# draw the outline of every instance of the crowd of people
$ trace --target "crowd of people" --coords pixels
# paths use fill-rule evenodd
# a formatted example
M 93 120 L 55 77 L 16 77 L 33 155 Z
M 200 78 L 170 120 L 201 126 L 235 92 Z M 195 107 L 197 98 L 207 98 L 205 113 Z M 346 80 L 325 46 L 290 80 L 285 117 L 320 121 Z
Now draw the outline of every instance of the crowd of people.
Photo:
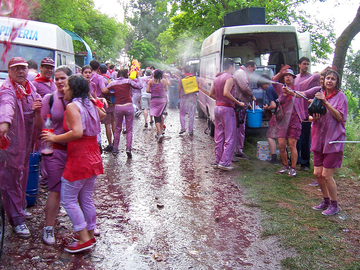
M 347 101 L 346 96 L 340 89 L 340 77 L 335 68 L 328 68 L 320 73 L 309 74 L 308 69 L 310 60 L 303 56 L 298 62 L 300 73 L 296 75 L 288 65 L 283 66 L 277 74 L 271 78 L 263 74 L 258 81 L 258 86 L 266 92 L 266 100 L 263 107 L 270 119 L 267 135 L 271 154 L 271 159 L 266 162 L 277 164 L 276 144 L 277 140 L 282 166 L 276 174 L 288 174 L 291 178 L 297 175 L 296 165 L 300 163 L 302 170 L 307 171 L 310 167 L 310 151 L 314 152 L 314 174 L 316 181 L 310 185 L 320 187 L 323 197 L 323 201 L 312 209 L 321 210 L 323 215 L 334 215 L 339 212 L 337 200 L 337 187 L 333 175 L 335 169 L 341 166 L 344 147 L 344 143 L 329 143 L 331 142 L 344 141 L 346 133 L 345 126 L 347 115 Z M 235 62 L 228 58 L 223 61 L 223 72 L 216 75 L 210 90 L 210 96 L 216 100 L 215 115 L 215 158 L 214 167 L 223 170 L 233 170 L 231 163 L 235 157 L 248 158 L 242 151 L 245 133 L 243 123 L 238 120 L 244 119 L 243 109 L 251 108 L 250 100 L 256 100 L 250 88 L 250 76 L 257 68 L 255 62 L 251 60 L 235 72 Z M 321 100 L 320 106 L 309 114 L 309 106 L 316 99 Z M 237 109 L 238 105 L 243 108 Z
M 30 154 L 36 147 L 40 152 L 42 143 L 53 142 L 53 154 L 41 156 L 41 176 L 49 192 L 45 208 L 45 226 L 42 233 L 43 241 L 49 245 L 55 244 L 54 227 L 60 204 L 64 206 L 73 224 L 74 242 L 64 249 L 71 253 L 89 249 L 96 244 L 95 236 L 101 234 L 96 225 L 96 214 L 92 196 L 96 177 L 103 172 L 101 154 L 103 150 L 118 156 L 121 133 L 126 133 L 126 154 L 128 159 L 132 159 L 133 120 L 143 112 L 145 129 L 155 123 L 156 133 L 155 138 L 158 143 L 163 143 L 165 130 L 164 116 L 168 102 L 167 93 L 169 87 L 176 91 L 180 109 L 179 115 L 181 128 L 178 134 L 184 134 L 187 130 L 190 137 L 194 132 L 194 118 L 197 99 L 197 93 L 185 93 L 183 79 L 193 76 L 188 65 L 171 73 L 152 67 L 137 71 L 135 78 L 129 79 L 129 69 L 114 70 L 114 66 L 102 64 L 93 59 L 89 65 L 83 66 L 79 74 L 74 74 L 68 67 L 62 66 L 55 68 L 55 61 L 47 56 L 41 61 L 39 74 L 36 62 L 15 56 L 8 63 L 8 76 L 0 89 L 0 138 L 9 140 L 9 147 L 0 150 L 0 181 L 5 210 L 16 234 L 23 239 L 32 236 L 26 225 L 26 218 L 31 214 L 26 211 L 26 184 L 28 179 Z M 291 178 L 297 175 L 296 164 L 300 163 L 303 170 L 310 170 L 310 150 L 314 153 L 314 173 L 316 180 L 312 185 L 319 186 L 323 196 L 323 201 L 312 209 L 321 210 L 324 215 L 333 215 L 339 212 L 336 183 L 333 177 L 334 170 L 341 166 L 344 144 L 330 144 L 331 141 L 343 141 L 345 137 L 345 125 L 347 114 L 347 100 L 340 88 L 340 78 L 336 70 L 330 68 L 321 73 L 309 74 L 309 59 L 302 57 L 299 61 L 300 74 L 295 75 L 289 66 L 284 66 L 273 78 L 263 74 L 257 85 L 266 92 L 266 100 L 263 107 L 270 119 L 267 135 L 271 153 L 270 163 L 277 164 L 276 143 L 277 142 L 283 167 L 276 172 L 280 174 L 288 174 Z M 258 66 L 251 59 L 236 71 L 233 59 L 224 59 L 222 72 L 217 74 L 211 86 L 209 95 L 216 101 L 215 112 L 215 153 L 214 168 L 229 171 L 234 169 L 231 162 L 250 158 L 243 152 L 245 137 L 246 109 L 251 108 L 251 101 L 257 101 L 250 86 L 250 77 Z M 308 106 L 314 98 L 321 101 L 326 110 L 326 114 L 318 112 L 309 115 Z M 42 126 L 49 114 L 55 131 L 42 130 Z M 103 149 L 101 142 L 101 124 L 104 124 L 108 145 Z M 186 128 L 186 115 L 188 115 L 188 128 Z
M 83 66 L 76 75 L 67 66 L 60 66 L 55 69 L 55 61 L 49 57 L 43 59 L 38 70 L 37 62 L 31 60 L 27 61 L 21 57 L 15 57 L 8 62 L 8 77 L 0 88 L 0 138 L 9 141 L 8 146 L 0 150 L 0 181 L 5 209 L 10 224 L 19 238 L 29 238 L 31 234 L 26 224 L 26 219 L 32 216 L 27 210 L 26 189 L 29 172 L 29 155 L 36 150 L 40 152 L 44 143 L 53 143 L 53 152 L 49 155 L 42 155 L 41 164 L 41 183 L 49 191 L 45 207 L 45 225 L 42 232 L 42 240 L 49 245 L 55 244 L 54 225 L 61 203 L 64 207 L 73 225 L 74 233 L 74 242 L 64 249 L 68 252 L 74 253 L 89 249 L 96 244 L 95 236 L 100 235 L 100 231 L 96 226 L 96 214 L 92 196 L 96 177 L 103 172 L 101 154 L 103 150 L 112 153 L 115 157 L 119 152 L 120 133 L 126 133 L 126 150 L 127 158 L 132 159 L 132 133 L 134 116 L 139 116 L 142 111 L 146 128 L 155 122 L 157 143 L 162 143 L 165 134 L 164 115 L 168 101 L 167 90 L 171 85 L 169 79 L 178 81 L 176 89 L 182 101 L 182 109 L 180 114 L 181 126 L 180 134 L 185 132 L 185 112 L 190 111 L 189 134 L 193 135 L 193 126 L 196 101 L 196 94 L 190 95 L 188 99 L 182 90 L 181 78 L 192 75 L 187 66 L 183 70 L 179 69 L 173 75 L 153 67 L 137 71 L 136 78 L 130 79 L 128 69 L 115 70 L 114 65 L 101 64 L 96 60 L 92 60 L 89 65 Z M 103 149 L 101 143 L 101 124 L 104 124 L 108 145 Z M 54 131 L 42 128 L 47 117 L 51 119 Z

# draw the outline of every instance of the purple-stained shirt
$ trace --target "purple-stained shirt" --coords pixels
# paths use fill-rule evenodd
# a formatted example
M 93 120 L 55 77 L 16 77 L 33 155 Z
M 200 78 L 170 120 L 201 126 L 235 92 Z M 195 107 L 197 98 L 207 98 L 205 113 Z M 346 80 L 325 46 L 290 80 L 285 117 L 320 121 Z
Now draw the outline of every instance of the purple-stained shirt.
M 58 135 L 62 134 L 66 132 L 63 128 L 64 111 L 66 110 L 66 106 L 69 102 L 64 99 L 64 94 L 58 91 L 56 91 L 52 94 L 49 94 L 45 95 L 42 102 L 41 115 L 44 120 L 46 119 L 46 115 L 49 114 L 51 115 L 51 120 L 53 124 L 54 130 L 54 134 Z M 53 103 L 51 107 L 49 102 L 51 97 L 51 95 L 53 95 Z M 67 144 L 65 143 L 59 143 L 65 145 Z
M 6 122 L 10 124 L 9 130 L 7 136 L 10 142 L 9 147 L 5 150 L 0 150 L 0 162 L 7 162 L 7 166 L 20 170 L 24 170 L 24 166 L 28 160 L 36 139 L 36 135 L 34 123 L 35 112 L 32 109 L 32 105 L 35 99 L 40 98 L 40 95 L 36 93 L 35 87 L 29 82 L 31 90 L 31 93 L 22 99 L 18 99 L 16 96 L 15 91 L 8 76 L 0 88 L 0 123 Z M 37 130 L 39 134 L 41 130 Z
M 301 77 L 301 74 L 297 74 L 296 78 L 294 80 L 295 90 L 303 92 L 313 87 L 318 86 L 319 77 L 319 73 L 315 73 L 313 74 L 309 73 Z M 307 100 L 303 99 L 303 105 L 304 115 L 302 115 L 303 119 L 308 119 L 309 114 L 308 113 L 308 109 L 309 103 Z
M 50 94 L 56 91 L 58 89 L 53 81 L 51 81 L 48 83 L 42 82 L 38 82 L 34 81 L 32 82 L 35 87 L 38 94 L 42 97 L 43 97 L 47 94 Z
M 101 132 L 100 121 L 98 113 L 96 108 L 94 104 L 87 98 L 83 100 L 80 98 L 75 98 L 71 101 L 75 104 L 76 104 L 79 109 L 81 118 L 83 131 L 83 135 L 88 136 L 95 136 Z
M 282 87 L 284 86 L 277 84 L 273 84 L 274 90 L 278 93 L 279 97 L 279 101 L 283 106 L 284 111 L 293 114 L 297 114 L 301 122 L 306 118 L 305 113 L 303 105 L 303 99 L 292 97 L 294 96 L 283 96 L 282 91 Z M 296 90 L 297 86 L 294 86 L 295 90 Z
M 99 97 L 100 97 L 102 93 L 101 90 L 103 88 L 105 88 L 105 84 L 103 78 L 103 76 L 102 76 L 97 73 L 93 73 L 90 79 L 90 81 L 95 83 L 96 87 L 96 96 Z
M 327 108 L 326 114 L 319 119 L 312 123 L 311 138 L 312 138 L 311 147 L 311 151 L 320 152 L 326 154 L 344 151 L 344 143 L 339 143 L 329 144 L 329 142 L 334 141 L 345 141 L 346 133 L 345 125 L 347 118 L 347 109 L 348 105 L 346 95 L 340 90 L 336 95 L 328 100 L 332 107 L 338 111 L 342 114 L 343 118 L 340 122 L 335 119 L 331 114 Z M 313 98 L 320 88 L 315 87 L 304 92 L 308 98 Z
M 162 97 L 166 98 L 166 96 L 165 87 L 164 87 L 162 82 L 161 82 L 157 84 L 156 84 L 153 82 L 150 88 L 151 94 L 151 98 L 158 97 Z
M 233 107 L 235 106 L 235 103 L 226 98 L 223 94 L 224 92 L 224 88 L 226 81 L 227 80 L 234 77 L 229 73 L 225 72 L 223 72 L 218 74 L 214 80 L 215 95 L 216 99 L 216 105 Z M 230 93 L 233 95 L 234 95 L 235 89 L 235 83 L 233 83 Z M 219 105 L 221 104 L 226 104 L 224 105 Z

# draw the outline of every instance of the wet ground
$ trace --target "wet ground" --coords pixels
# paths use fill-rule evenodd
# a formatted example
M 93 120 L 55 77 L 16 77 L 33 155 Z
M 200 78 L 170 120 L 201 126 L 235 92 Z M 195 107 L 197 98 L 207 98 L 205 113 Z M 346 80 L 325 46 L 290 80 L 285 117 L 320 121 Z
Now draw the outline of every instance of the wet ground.
M 196 269 L 281 269 L 280 260 L 292 255 L 281 248 L 279 241 L 273 237 L 262 238 L 260 222 L 262 213 L 254 207 L 247 207 L 243 194 L 244 190 L 236 184 L 235 179 L 241 174 L 238 170 L 227 172 L 212 169 L 214 143 L 212 138 L 205 134 L 206 120 L 196 118 L 194 135 L 178 134 L 180 129 L 178 109 L 169 109 L 165 123 L 166 127 L 166 138 L 161 145 L 155 141 L 155 127 L 144 128 L 143 116 L 134 120 L 133 156 L 132 160 L 127 160 L 125 152 L 125 134 L 121 137 L 119 154 L 115 157 L 108 153 L 102 154 L 105 174 L 98 177 L 95 188 L 94 197 L 97 213 L 97 223 L 102 233 L 97 239 L 97 245 L 92 250 L 73 255 L 67 253 L 62 249 L 71 242 L 72 230 L 71 223 L 63 208 L 59 213 L 55 230 L 56 244 L 49 247 L 42 242 L 41 234 L 44 223 L 44 206 L 47 194 L 45 189 L 40 189 L 36 205 L 27 209 L 34 215 L 27 223 L 32 234 L 31 238 L 27 240 L 18 239 L 7 223 L 6 228 L 4 250 L 0 265 L 0 269 Z

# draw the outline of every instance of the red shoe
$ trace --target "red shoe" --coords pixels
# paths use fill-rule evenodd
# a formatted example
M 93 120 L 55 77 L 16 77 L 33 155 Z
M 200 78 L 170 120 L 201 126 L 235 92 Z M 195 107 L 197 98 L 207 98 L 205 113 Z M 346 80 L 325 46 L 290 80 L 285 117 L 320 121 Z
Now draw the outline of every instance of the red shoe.
M 76 234 L 72 236 L 72 239 L 76 242 L 78 242 L 80 239 L 78 234 Z M 89 240 L 93 242 L 93 244 L 96 244 L 96 240 L 95 237 L 94 237 Z
M 90 240 L 80 245 L 78 241 L 73 242 L 72 244 L 65 248 L 63 249 L 66 251 L 70 253 L 77 253 L 86 250 L 91 249 L 91 246 L 92 248 L 94 244 L 92 239 L 90 239 Z

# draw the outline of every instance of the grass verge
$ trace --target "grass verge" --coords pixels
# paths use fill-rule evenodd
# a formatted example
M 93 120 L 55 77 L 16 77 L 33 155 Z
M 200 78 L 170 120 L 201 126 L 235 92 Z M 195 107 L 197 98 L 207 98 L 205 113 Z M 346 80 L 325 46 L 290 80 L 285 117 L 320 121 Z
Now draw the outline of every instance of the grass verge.
M 249 206 L 260 207 L 265 214 L 262 223 L 264 229 L 263 237 L 274 235 L 280 237 L 286 248 L 296 249 L 297 256 L 283 260 L 281 265 L 286 269 L 360 269 L 360 261 L 359 242 L 360 232 L 359 227 L 360 213 L 356 210 L 360 204 L 358 197 L 360 189 L 360 181 L 348 168 L 342 168 L 335 172 L 335 179 L 338 184 L 340 214 L 331 217 L 323 216 L 320 211 L 314 211 L 311 207 L 320 203 L 322 196 L 318 188 L 309 186 L 315 179 L 312 174 L 312 170 L 305 172 L 298 170 L 298 176 L 292 179 L 287 175 L 278 175 L 274 173 L 282 166 L 269 164 L 255 159 L 241 160 L 239 166 L 240 175 L 237 180 L 246 190 L 246 196 L 249 201 Z M 254 158 L 256 154 L 256 142 L 261 138 L 251 137 L 246 139 L 245 152 Z

